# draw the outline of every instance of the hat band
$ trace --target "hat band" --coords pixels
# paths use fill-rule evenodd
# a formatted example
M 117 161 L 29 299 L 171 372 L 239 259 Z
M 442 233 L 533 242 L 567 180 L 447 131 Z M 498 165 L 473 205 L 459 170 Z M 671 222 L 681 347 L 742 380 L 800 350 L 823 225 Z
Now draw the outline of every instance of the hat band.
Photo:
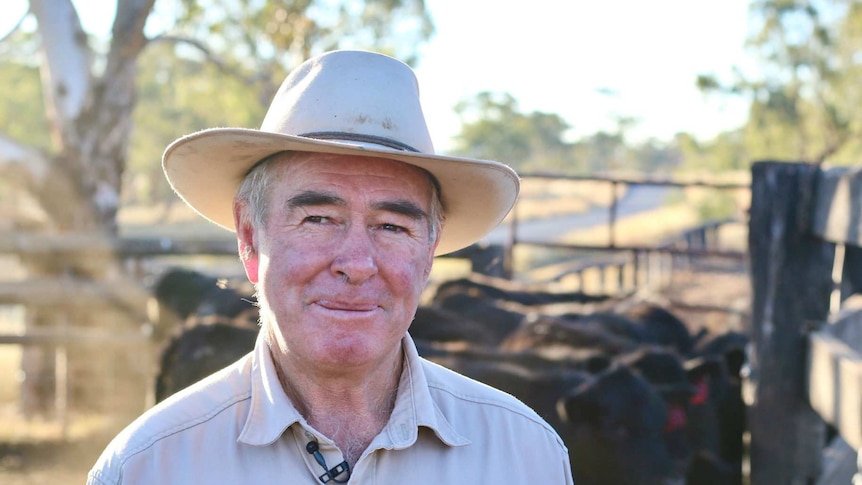
M 337 140 L 344 141 L 365 142 L 405 151 L 420 153 L 420 151 L 404 143 L 391 139 L 379 136 L 344 132 L 312 132 L 299 135 L 299 136 L 323 140 Z
M 407 151 L 420 153 L 420 151 L 404 143 L 384 137 L 353 133 L 331 131 L 333 132 L 313 132 L 297 135 L 303 137 L 324 140 L 351 141 L 370 143 L 396 149 L 402 151 Z M 269 155 L 256 162 L 246 172 L 246 176 L 250 173 L 258 166 L 284 152 L 283 150 Z M 435 179 L 435 185 L 437 184 Z
M 408 151 L 418 153 L 422 152 L 408 145 L 398 141 L 384 137 L 355 133 L 329 131 L 327 132 L 314 132 L 298 135 L 303 137 L 326 140 L 350 141 L 371 143 L 403 151 Z M 435 175 L 423 169 L 427 173 L 436 192 L 438 197 L 441 197 L 441 189 L 440 184 Z M 262 163 L 265 159 L 257 163 Z

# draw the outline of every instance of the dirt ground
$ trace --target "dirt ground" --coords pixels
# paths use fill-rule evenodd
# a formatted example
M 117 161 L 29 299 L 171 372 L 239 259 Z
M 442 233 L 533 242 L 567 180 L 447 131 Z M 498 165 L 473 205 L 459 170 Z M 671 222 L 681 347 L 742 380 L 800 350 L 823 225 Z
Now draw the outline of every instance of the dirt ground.
M 90 438 L 65 442 L 56 441 L 21 443 L 16 444 L 0 443 L 0 483 L 11 485 L 79 484 L 85 483 L 88 469 L 97 458 L 105 442 L 103 439 Z
M 58 422 L 36 419 L 28 421 L 16 415 L 15 411 L 7 408 L 0 411 L 0 427 L 4 428 L 4 439 L 0 440 L 0 484 L 11 485 L 82 484 L 86 481 L 87 472 L 109 441 L 131 418 L 114 417 L 107 419 L 103 416 L 75 416 L 70 418 L 72 423 L 64 440 L 61 428 Z M 16 429 L 9 435 L 10 428 Z
M 701 273 L 676 272 L 667 288 L 650 296 L 656 301 L 661 303 L 688 324 L 693 334 L 703 329 L 713 333 L 721 333 L 729 330 L 746 332 L 750 327 L 751 293 L 749 275 L 743 270 Z
M 0 407 L 0 485 L 85 484 L 87 472 L 112 437 L 134 417 L 130 414 L 114 417 L 72 416 L 65 432 L 66 438 L 62 438 L 63 432 L 57 422 L 26 422 L 16 415 L 12 406 Z M 750 296 L 748 277 L 745 272 L 716 272 L 696 274 L 677 273 L 666 290 L 649 296 L 665 302 L 695 330 L 705 328 L 715 332 L 725 329 L 743 330 L 747 327 Z

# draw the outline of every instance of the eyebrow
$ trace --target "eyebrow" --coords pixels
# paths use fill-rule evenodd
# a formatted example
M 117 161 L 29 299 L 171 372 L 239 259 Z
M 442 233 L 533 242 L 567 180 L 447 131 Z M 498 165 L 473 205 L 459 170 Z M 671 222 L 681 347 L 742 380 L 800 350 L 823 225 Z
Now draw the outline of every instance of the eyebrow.
M 338 205 L 342 206 L 346 205 L 346 201 L 342 198 L 335 195 L 316 191 L 303 191 L 287 200 L 287 209 L 293 209 L 310 206 Z
M 386 201 L 375 203 L 372 207 L 377 210 L 381 210 L 403 215 L 415 220 L 427 219 L 429 217 L 426 211 L 410 201 L 404 200 L 398 200 L 396 201 Z
M 288 199 L 287 204 L 287 209 L 296 209 L 301 207 L 334 205 L 337 206 L 347 206 L 346 200 L 336 195 L 324 192 L 314 191 L 303 191 Z M 375 202 L 372 206 L 373 209 L 389 212 L 406 216 L 414 220 L 421 220 L 429 217 L 427 212 L 411 201 L 402 199 L 400 200 Z

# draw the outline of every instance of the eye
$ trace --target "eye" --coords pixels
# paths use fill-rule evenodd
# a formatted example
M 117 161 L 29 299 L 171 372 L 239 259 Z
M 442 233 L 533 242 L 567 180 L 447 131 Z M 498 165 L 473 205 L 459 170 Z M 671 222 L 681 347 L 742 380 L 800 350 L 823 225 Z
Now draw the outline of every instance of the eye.
M 380 226 L 383 230 L 391 232 L 399 233 L 408 231 L 407 230 L 407 229 L 401 226 L 394 224 L 389 223 L 385 223 Z
M 311 215 L 303 218 L 303 223 L 319 224 L 329 222 L 331 219 L 325 216 L 315 215 Z

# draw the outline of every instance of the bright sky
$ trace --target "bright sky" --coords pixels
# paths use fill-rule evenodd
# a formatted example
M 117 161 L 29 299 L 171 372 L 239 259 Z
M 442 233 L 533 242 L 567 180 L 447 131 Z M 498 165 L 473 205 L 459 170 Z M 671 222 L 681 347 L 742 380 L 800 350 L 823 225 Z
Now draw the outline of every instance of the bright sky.
M 746 38 L 749 0 L 726 0 L 711 2 L 684 0 L 618 0 L 588 1 L 530 0 L 516 5 L 498 0 L 425 0 L 436 21 L 437 34 L 425 51 L 418 69 L 425 111 L 439 151 L 447 146 L 449 138 L 459 130 L 459 121 L 450 109 L 455 102 L 483 90 L 511 93 L 518 101 L 521 112 L 539 111 L 558 114 L 572 127 L 575 138 L 605 130 L 616 130 L 616 116 L 634 116 L 641 121 L 632 135 L 636 140 L 651 137 L 665 140 L 682 130 L 704 138 L 744 123 L 747 107 L 744 102 L 706 98 L 694 87 L 698 73 L 714 73 L 729 80 L 734 64 L 750 70 L 743 47 Z M 600 94 L 600 88 L 616 94 Z
M 539 111 L 558 114 L 572 127 L 572 139 L 592 134 L 599 130 L 614 130 L 616 116 L 636 117 L 640 121 L 631 134 L 635 141 L 650 137 L 666 140 L 683 130 L 705 139 L 744 122 L 747 107 L 743 101 L 704 97 L 694 86 L 698 73 L 714 73 L 728 79 L 734 64 L 751 69 L 742 47 L 746 38 L 749 0 L 725 0 L 714 2 L 683 0 L 605 0 L 601 2 L 581 0 L 531 0 L 526 3 L 501 0 L 425 0 L 437 27 L 437 34 L 424 49 L 417 71 L 426 115 L 437 150 L 444 153 L 451 144 L 451 137 L 459 131 L 460 123 L 452 108 L 461 99 L 471 99 L 479 91 L 508 92 L 518 100 L 520 112 Z M 79 10 L 86 30 L 109 33 L 111 9 L 89 9 Z M 0 37 L 26 9 L 26 0 L 4 0 L 0 10 Z M 93 0 L 72 0 L 80 7 L 93 6 Z

